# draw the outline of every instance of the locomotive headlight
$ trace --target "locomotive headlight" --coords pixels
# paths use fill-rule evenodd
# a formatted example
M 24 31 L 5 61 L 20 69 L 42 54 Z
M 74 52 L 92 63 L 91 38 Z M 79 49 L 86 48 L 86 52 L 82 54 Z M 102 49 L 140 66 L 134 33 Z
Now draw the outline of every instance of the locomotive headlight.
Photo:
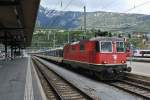
M 117 55 L 113 55 L 113 58 L 116 62 L 117 56 Z
M 121 62 L 122 64 L 126 62 L 122 60 Z
M 107 64 L 107 61 L 103 61 L 103 64 Z

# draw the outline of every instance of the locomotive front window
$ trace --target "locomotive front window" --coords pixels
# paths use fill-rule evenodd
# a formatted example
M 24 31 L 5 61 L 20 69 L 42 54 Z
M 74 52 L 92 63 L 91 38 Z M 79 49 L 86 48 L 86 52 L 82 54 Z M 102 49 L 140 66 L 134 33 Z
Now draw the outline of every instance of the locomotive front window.
M 112 52 L 112 42 L 101 42 L 101 52 Z
M 124 52 L 125 50 L 124 46 L 124 42 L 116 42 L 116 46 L 117 52 Z

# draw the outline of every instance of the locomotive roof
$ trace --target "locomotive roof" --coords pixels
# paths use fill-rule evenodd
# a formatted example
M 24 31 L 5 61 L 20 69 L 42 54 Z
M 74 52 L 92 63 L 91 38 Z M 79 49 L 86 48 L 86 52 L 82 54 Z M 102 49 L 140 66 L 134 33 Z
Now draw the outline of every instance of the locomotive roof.
M 89 41 L 124 41 L 124 38 L 112 37 L 95 37 L 88 40 L 86 39 L 84 40 L 78 41 L 71 43 L 69 43 L 69 45 L 73 45 L 78 44 L 82 42 Z
M 112 37 L 93 37 L 95 38 L 91 38 L 90 41 L 124 41 L 124 38 Z
M 63 48 L 64 47 L 60 47 L 56 48 L 53 48 L 48 51 L 58 50 L 62 50 Z

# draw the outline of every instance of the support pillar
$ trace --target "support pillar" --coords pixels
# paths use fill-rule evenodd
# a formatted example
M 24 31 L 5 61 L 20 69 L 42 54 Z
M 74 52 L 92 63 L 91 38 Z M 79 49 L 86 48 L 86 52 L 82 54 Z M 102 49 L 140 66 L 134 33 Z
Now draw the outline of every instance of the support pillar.
M 11 60 L 13 60 L 13 46 L 11 44 Z
M 19 55 L 18 54 L 19 58 L 21 55 L 20 46 L 19 49 L 18 53 Z
M 7 43 L 5 43 L 5 59 L 7 59 Z
M 7 54 L 8 56 L 7 51 L 7 33 L 5 33 L 5 43 L 4 41 L 5 49 L 5 59 L 7 59 Z
M 15 59 L 16 55 L 16 49 L 17 47 L 15 45 L 14 57 Z

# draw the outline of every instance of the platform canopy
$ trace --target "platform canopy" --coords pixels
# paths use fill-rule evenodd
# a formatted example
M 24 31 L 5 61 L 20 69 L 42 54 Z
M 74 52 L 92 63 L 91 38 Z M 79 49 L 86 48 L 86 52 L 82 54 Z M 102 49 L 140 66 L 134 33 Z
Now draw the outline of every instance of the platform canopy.
M 30 46 L 32 38 L 32 35 L 33 33 L 36 20 L 38 9 L 40 2 L 40 0 L 0 0 L 0 43 L 15 46 L 25 47 Z

